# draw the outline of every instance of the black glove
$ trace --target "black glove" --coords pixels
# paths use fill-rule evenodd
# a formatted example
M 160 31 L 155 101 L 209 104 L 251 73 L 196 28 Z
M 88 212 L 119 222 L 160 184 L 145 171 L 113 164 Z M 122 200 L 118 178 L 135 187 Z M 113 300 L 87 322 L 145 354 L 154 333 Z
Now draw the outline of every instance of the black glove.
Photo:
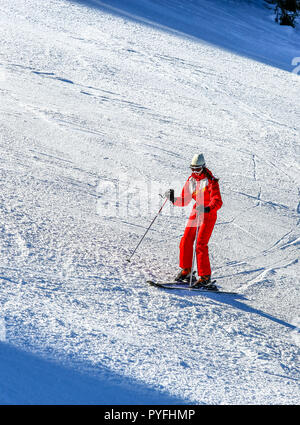
M 168 200 L 174 204 L 175 199 L 174 196 L 174 189 L 170 189 L 165 192 L 165 196 Z
M 205 207 L 202 206 L 204 205 L 201 205 L 196 208 L 196 209 L 201 212 L 208 213 L 212 210 L 210 208 L 209 206 Z

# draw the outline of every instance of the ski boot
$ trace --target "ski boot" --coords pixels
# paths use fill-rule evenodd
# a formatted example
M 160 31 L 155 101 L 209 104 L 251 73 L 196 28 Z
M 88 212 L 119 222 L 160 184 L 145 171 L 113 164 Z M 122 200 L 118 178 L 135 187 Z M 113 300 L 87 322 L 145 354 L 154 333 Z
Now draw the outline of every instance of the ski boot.
M 181 282 L 184 283 L 188 283 L 190 282 L 191 274 L 191 268 L 184 268 L 178 273 L 174 280 L 179 283 Z M 194 275 L 195 272 L 194 271 L 192 278 L 192 282 L 195 282 L 196 280 L 195 276 Z
M 211 276 L 209 275 L 205 275 L 207 276 L 201 276 L 197 281 L 192 284 L 192 288 L 202 288 L 208 290 L 217 290 L 217 286 L 215 285 L 215 281 L 211 281 Z

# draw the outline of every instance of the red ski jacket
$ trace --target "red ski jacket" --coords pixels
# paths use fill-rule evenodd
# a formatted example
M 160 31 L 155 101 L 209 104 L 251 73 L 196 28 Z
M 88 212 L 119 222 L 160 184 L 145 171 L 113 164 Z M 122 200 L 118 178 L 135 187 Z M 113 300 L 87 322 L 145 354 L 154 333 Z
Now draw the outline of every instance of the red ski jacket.
M 192 199 L 196 201 L 194 208 L 200 205 L 205 207 L 209 206 L 211 211 L 216 211 L 221 208 L 223 204 L 220 192 L 218 180 L 212 174 L 206 167 L 200 176 L 196 174 L 192 173 L 186 182 L 182 190 L 181 196 L 176 198 L 174 204 L 176 206 L 186 206 L 190 203 Z

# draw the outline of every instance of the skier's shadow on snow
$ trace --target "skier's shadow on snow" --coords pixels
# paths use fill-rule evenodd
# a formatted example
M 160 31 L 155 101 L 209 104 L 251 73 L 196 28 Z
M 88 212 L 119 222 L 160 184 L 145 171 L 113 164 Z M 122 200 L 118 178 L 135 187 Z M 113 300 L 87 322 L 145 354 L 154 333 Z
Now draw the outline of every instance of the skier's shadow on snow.
M 238 309 L 251 314 L 255 314 L 272 321 L 276 323 L 286 327 L 292 330 L 298 329 L 297 327 L 283 320 L 273 316 L 270 314 L 263 311 L 259 309 L 254 308 L 240 301 L 241 300 L 248 300 L 245 296 L 241 294 L 231 295 L 223 294 L 225 295 L 205 292 L 200 294 L 191 293 L 190 295 L 195 296 L 204 296 L 210 299 L 219 303 L 226 304 L 236 309 Z

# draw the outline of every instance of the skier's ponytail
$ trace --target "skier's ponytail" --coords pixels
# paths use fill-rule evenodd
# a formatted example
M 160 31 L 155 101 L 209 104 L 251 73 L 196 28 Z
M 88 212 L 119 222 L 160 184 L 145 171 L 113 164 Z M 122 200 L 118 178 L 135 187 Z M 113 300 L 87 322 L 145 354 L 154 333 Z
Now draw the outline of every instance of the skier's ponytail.
M 208 168 L 204 167 L 203 170 L 203 174 L 205 174 L 205 175 L 209 180 L 218 182 L 219 180 L 219 179 L 214 177 L 210 170 Z

